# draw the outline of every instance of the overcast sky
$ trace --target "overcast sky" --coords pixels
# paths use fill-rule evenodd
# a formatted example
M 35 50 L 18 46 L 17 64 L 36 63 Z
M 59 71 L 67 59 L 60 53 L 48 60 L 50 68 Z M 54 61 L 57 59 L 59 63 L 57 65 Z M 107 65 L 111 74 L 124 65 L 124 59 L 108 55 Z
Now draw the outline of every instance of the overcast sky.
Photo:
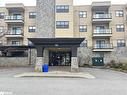
M 31 6 L 36 5 L 36 0 L 0 0 L 0 6 L 4 6 L 6 2 L 7 3 L 25 3 L 23 4 L 27 5 Z M 110 0 L 74 0 L 74 5 L 89 5 L 92 3 L 90 2 L 97 1 L 108 1 Z M 127 3 L 127 0 L 111 0 L 112 3 L 115 4 L 123 4 Z

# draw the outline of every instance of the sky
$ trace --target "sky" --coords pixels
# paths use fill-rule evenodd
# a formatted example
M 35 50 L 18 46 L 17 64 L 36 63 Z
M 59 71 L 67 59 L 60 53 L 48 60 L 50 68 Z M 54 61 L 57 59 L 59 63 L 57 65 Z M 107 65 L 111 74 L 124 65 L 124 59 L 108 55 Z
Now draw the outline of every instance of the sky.
M 74 5 L 89 5 L 94 1 L 111 1 L 113 5 L 114 4 L 123 4 L 127 3 L 127 0 L 74 0 Z M 29 6 L 35 6 L 36 4 L 36 0 L 0 0 L 0 6 L 4 6 L 6 2 L 7 3 L 24 3 L 24 5 Z

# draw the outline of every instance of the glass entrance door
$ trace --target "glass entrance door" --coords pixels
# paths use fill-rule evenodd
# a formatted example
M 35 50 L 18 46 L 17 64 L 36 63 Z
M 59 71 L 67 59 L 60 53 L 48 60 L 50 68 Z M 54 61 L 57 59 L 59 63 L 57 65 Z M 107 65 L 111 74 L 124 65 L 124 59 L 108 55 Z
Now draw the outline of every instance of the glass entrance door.
M 55 52 L 51 52 L 50 50 L 49 55 L 49 66 L 70 66 L 71 64 L 71 52 L 60 52 L 62 51 Z

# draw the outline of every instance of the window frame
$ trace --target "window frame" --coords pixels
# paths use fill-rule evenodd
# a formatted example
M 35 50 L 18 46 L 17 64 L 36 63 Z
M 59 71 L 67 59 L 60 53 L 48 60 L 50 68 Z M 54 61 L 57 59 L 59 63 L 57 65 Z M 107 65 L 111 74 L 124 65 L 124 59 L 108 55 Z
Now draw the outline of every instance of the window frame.
M 36 12 L 29 12 L 29 19 L 35 19 L 36 17 Z
M 79 18 L 87 18 L 87 11 L 79 11 Z M 85 14 L 84 15 L 84 13 L 85 13 Z
M 69 29 L 69 21 L 56 21 L 56 29 Z M 58 23 L 59 23 L 59 24 L 58 25 Z
M 116 32 L 125 32 L 125 25 L 123 24 L 117 24 L 116 27 Z M 122 27 L 123 27 L 123 28 L 122 29 Z
M 79 25 L 79 32 L 87 32 L 87 25 Z M 82 27 L 82 28 L 81 29 L 81 27 Z M 84 28 L 84 29 L 83 30 L 83 28 Z
M 36 32 L 36 26 L 29 26 L 28 28 L 28 32 L 33 33 L 31 32 Z M 30 30 L 30 28 L 31 28 L 31 29 Z
M 11 43 L 12 46 L 17 46 L 21 45 L 21 41 L 19 40 L 12 40 Z M 17 42 L 15 43 L 13 45 L 13 42 Z M 18 45 L 17 43 L 18 41 Z
M 117 39 L 117 47 L 126 47 L 126 40 L 124 39 Z
M 55 7 L 56 11 L 56 13 L 69 13 L 70 9 L 69 5 L 56 5 L 56 9 Z
M 116 10 L 115 12 L 115 16 L 118 17 L 124 17 L 124 11 L 122 10 Z

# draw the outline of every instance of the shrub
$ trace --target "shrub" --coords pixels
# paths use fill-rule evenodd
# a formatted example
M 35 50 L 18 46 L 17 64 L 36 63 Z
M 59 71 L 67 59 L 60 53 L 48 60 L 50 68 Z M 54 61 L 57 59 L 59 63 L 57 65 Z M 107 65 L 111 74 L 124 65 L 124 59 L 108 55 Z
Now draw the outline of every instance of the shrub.
M 127 64 L 123 64 L 122 68 L 123 70 L 127 70 Z

